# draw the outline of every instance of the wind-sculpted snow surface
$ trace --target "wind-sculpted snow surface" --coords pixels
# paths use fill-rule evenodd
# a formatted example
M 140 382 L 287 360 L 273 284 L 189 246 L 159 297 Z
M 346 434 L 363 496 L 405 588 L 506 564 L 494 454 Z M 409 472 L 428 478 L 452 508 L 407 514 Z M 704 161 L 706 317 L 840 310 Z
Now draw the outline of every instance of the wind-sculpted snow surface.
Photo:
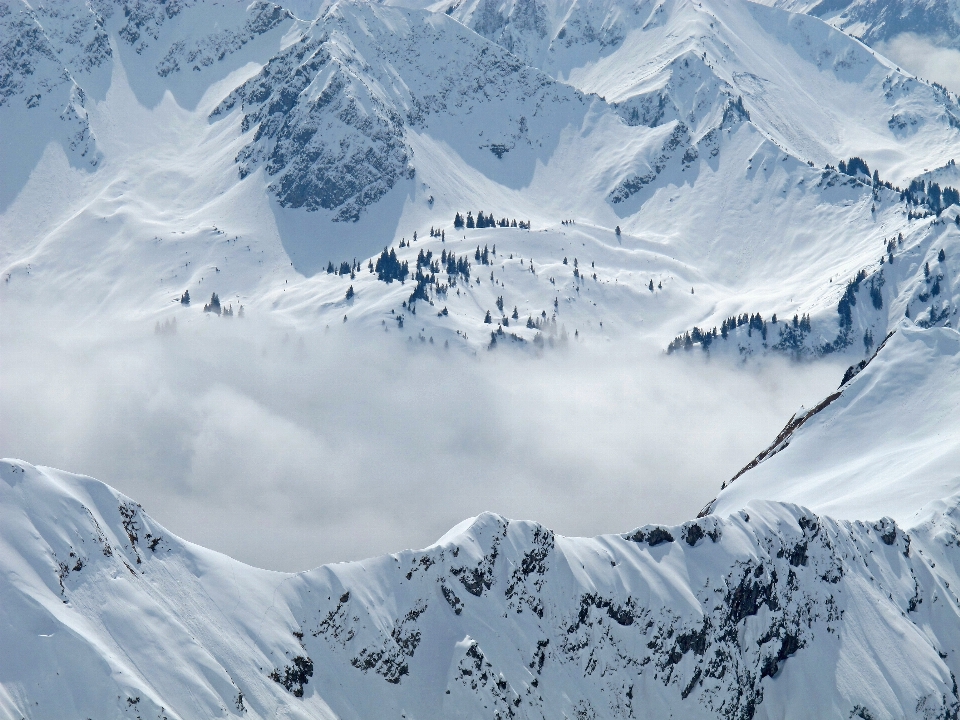
M 192 718 L 224 716 L 487 718 L 616 717 L 792 718 L 801 717 L 951 718 L 960 711 L 956 680 L 960 642 L 960 603 L 953 589 L 960 580 L 960 508 L 947 503 L 924 524 L 906 531 L 888 518 L 872 522 L 836 521 L 796 506 L 756 502 L 726 518 L 713 516 L 672 527 L 647 526 L 629 533 L 586 539 L 560 537 L 540 525 L 484 514 L 457 527 L 430 548 L 291 575 L 256 570 L 184 542 L 157 524 L 134 502 L 93 480 L 8 459 L 0 465 L 0 616 L 0 712 L 10 717 L 147 717 Z

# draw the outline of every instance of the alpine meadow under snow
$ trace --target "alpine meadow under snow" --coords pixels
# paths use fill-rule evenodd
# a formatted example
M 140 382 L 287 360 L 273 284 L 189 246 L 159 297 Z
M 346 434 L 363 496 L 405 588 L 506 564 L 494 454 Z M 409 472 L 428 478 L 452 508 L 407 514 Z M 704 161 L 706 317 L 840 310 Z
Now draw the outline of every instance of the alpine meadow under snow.
M 441 0 L 253 0 L 0 0 L 0 455 L 0 557 L 0 718 L 283 718 L 959 718 L 960 670 L 960 169 L 960 7 L 955 0 Z

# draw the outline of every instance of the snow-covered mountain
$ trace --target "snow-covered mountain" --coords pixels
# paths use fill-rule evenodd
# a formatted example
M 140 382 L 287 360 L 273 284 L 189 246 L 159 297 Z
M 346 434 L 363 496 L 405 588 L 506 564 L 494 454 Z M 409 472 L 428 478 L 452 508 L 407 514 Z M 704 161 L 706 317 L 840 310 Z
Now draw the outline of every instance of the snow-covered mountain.
M 0 646 L 0 708 L 9 717 L 356 717 L 667 717 L 777 718 L 810 717 L 951 718 L 960 710 L 956 681 L 960 598 L 956 598 L 959 478 L 956 474 L 955 382 L 960 335 L 951 328 L 920 328 L 905 320 L 868 361 L 851 368 L 841 388 L 815 407 L 798 413 L 766 452 L 729 483 L 702 517 L 674 526 L 650 526 L 590 539 L 561 537 L 540 525 L 487 514 L 465 521 L 428 548 L 294 574 L 260 571 L 181 540 L 154 521 L 137 503 L 96 480 L 13 460 L 0 461 Z
M 55 718 L 368 717 L 666 717 L 777 718 L 810 717 L 944 718 L 956 716 L 960 602 L 957 597 L 957 502 L 944 503 L 920 523 L 903 527 L 889 518 L 866 522 L 831 519 L 796 505 L 757 501 L 728 516 L 714 515 L 675 527 L 650 526 L 592 539 L 562 537 L 539 525 L 488 514 L 463 522 L 429 548 L 292 575 L 256 570 L 181 540 L 153 521 L 138 504 L 94 480 L 7 459 L 0 465 L 1 561 L 0 708 L 6 717 Z
M 269 4 L 86 5 L 72 0 L 40 5 L 4 4 L 4 123 L 10 171 L 4 177 L 3 292 L 11 299 L 161 321 L 202 322 L 201 303 L 174 305 L 186 289 L 203 302 L 213 293 L 249 312 L 320 327 L 348 319 L 379 328 L 413 312 L 407 301 L 420 299 L 420 335 L 475 347 L 488 344 L 498 316 L 505 334 L 530 342 L 543 329 L 525 327 L 536 316 L 581 337 L 646 332 L 666 346 L 677 333 L 745 315 L 811 316 L 814 335 L 831 342 L 839 332 L 834 289 L 874 262 L 890 237 L 922 235 L 927 223 L 896 189 L 871 184 L 870 173 L 902 189 L 929 170 L 948 166 L 960 148 L 960 107 L 955 96 L 918 80 L 817 18 L 744 2 L 589 3 L 403 8 L 342 1 L 315 8 Z M 412 286 L 377 282 L 369 270 L 383 247 L 392 248 L 413 282 L 419 253 L 433 253 L 418 294 Z M 510 227 L 455 231 L 453 218 L 468 212 L 531 223 L 532 232 Z M 471 263 L 470 275 L 449 275 L 435 261 L 450 253 Z M 853 156 L 866 160 L 845 174 L 832 169 Z M 321 272 L 346 262 L 354 278 Z M 485 263 L 476 257 L 484 246 L 497 250 Z
M 936 44 L 960 49 L 960 5 L 954 0 L 758 0 L 764 4 L 777 6 L 796 12 L 805 12 L 822 18 L 834 26 L 856 37 L 871 46 L 890 40 L 903 33 L 910 33 L 927 38 Z
M 0 469 L 0 715 L 25 718 L 394 717 L 767 717 L 954 718 L 958 716 L 958 502 L 956 398 L 960 285 L 960 99 L 869 49 L 895 32 L 928 32 L 956 21 L 955 2 L 750 3 L 745 0 L 469 0 L 465 2 L 215 2 L 211 0 L 0 0 L 0 294 L 4 327 L 27 325 L 47 311 L 69 321 L 130 325 L 160 335 L 227 322 L 251 336 L 264 327 L 373 336 L 386 356 L 403 340 L 433 351 L 526 348 L 535 354 L 642 338 L 671 353 L 696 351 L 735 368 L 745 358 L 840 359 L 851 367 L 837 392 L 795 415 L 776 439 L 723 488 L 698 520 L 588 539 L 560 537 L 541 525 L 485 514 L 464 522 L 429 548 L 292 575 L 258 570 L 181 540 L 150 518 L 138 504 L 96 480 L 8 459 Z

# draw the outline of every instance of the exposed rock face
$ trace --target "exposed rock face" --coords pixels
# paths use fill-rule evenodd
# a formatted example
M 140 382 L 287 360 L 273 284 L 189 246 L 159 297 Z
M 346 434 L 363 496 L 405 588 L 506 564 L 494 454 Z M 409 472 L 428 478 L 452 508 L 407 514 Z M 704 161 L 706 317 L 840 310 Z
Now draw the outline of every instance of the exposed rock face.
M 570 114 L 565 107 L 582 106 L 585 100 L 571 87 L 557 83 L 443 16 L 391 8 L 339 4 L 321 16 L 299 40 L 271 60 L 260 73 L 236 90 L 212 113 L 215 119 L 238 107 L 243 110 L 243 131 L 255 130 L 250 142 L 236 157 L 243 177 L 262 165 L 282 206 L 333 211 L 337 220 L 357 220 L 364 209 L 379 200 L 403 178 L 412 178 L 416 172 L 407 129 L 425 129 L 438 120 L 462 122 L 465 138 L 477 137 L 478 145 L 501 159 L 519 145 L 533 146 L 549 133 L 544 126 L 553 120 L 542 115 L 548 102 L 554 119 Z

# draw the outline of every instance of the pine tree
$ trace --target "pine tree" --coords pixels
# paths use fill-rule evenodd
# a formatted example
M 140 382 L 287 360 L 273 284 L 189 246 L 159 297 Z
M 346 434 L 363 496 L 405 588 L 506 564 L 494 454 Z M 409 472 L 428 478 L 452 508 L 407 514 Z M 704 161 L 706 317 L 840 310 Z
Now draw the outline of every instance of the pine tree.
M 204 312 L 211 312 L 220 315 L 221 313 L 221 306 L 220 301 L 218 296 L 216 292 L 212 293 L 210 302 L 204 306 Z
M 191 301 L 190 298 L 189 290 L 185 290 L 180 300 L 181 304 L 185 306 L 189 306 Z
M 490 311 L 487 311 L 484 319 L 484 323 L 488 324 L 492 324 L 492 319 Z
M 615 233 L 618 238 L 621 236 L 621 230 L 619 225 L 617 225 L 615 229 Z
M 944 249 L 941 248 L 938 254 L 938 262 L 942 262 L 941 263 L 945 261 L 945 254 Z M 958 221 L 960 221 L 960 215 L 957 216 Z
M 352 285 L 350 285 L 347 290 L 345 296 L 346 300 L 351 300 L 354 296 L 355 294 L 354 289 Z

